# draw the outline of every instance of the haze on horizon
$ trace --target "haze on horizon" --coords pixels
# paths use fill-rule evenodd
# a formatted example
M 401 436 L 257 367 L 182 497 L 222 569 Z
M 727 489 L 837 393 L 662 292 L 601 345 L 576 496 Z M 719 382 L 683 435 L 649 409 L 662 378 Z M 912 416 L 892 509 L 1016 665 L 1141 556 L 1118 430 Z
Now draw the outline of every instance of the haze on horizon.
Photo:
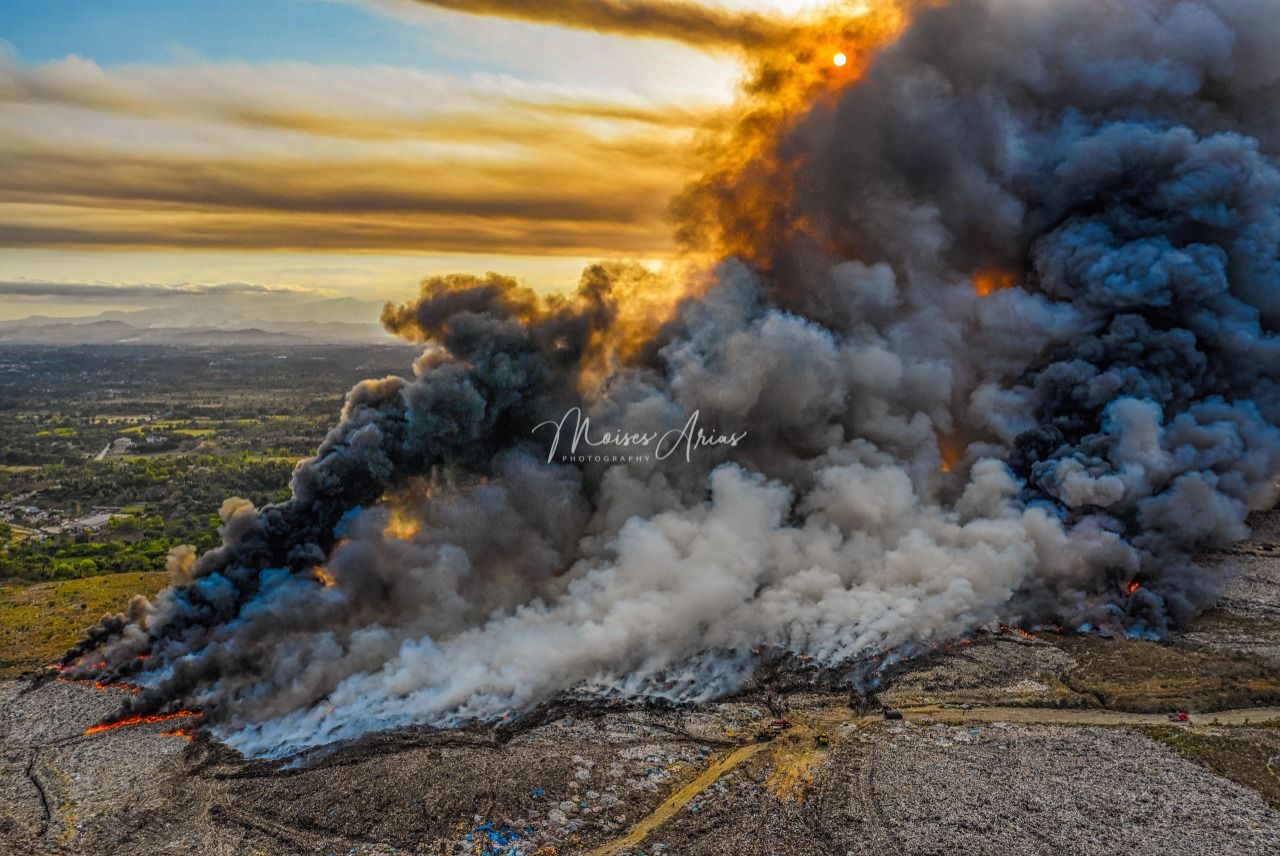
M 428 274 L 501 270 L 545 289 L 571 285 L 587 260 L 619 256 L 659 263 L 673 250 L 665 211 L 672 195 L 696 174 L 693 139 L 732 99 L 742 68 L 734 40 L 749 43 L 814 3 L 807 0 L 741 0 L 722 3 L 644 0 L 594 6 L 573 0 L 534 4 L 501 0 L 472 4 L 430 0 L 230 0 L 217 4 L 123 0 L 108 6 L 89 0 L 11 0 L 0 7 L 0 283 L 0 320 L 205 305 L 220 298 L 270 314 L 304 299 L 402 300 Z

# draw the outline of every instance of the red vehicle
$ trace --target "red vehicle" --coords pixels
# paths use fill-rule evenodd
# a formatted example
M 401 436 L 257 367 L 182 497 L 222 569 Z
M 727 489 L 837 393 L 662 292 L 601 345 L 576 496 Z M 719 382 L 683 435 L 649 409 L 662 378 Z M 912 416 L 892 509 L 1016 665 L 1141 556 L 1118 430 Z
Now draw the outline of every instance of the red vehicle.
M 789 720 L 783 719 L 775 719 L 770 724 L 770 728 L 776 732 L 779 732 L 790 728 L 792 724 Z
M 1184 723 L 1190 721 L 1189 714 L 1185 711 L 1177 711 L 1169 715 L 1169 721 L 1174 722 Z

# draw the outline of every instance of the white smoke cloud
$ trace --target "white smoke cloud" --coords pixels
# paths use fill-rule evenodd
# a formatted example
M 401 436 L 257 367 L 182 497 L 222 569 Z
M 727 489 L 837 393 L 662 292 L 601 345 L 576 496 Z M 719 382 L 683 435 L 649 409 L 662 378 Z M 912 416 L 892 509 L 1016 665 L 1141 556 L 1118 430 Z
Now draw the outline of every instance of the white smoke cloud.
M 1216 581 L 1193 561 L 1196 550 L 1244 538 L 1246 513 L 1275 503 L 1280 460 L 1276 319 L 1280 317 L 1280 177 L 1273 156 L 1278 64 L 1260 45 L 1277 34 L 1257 3 L 958 0 L 928 12 L 834 103 L 819 105 L 778 144 L 798 153 L 797 206 L 831 240 L 783 245 L 769 273 L 726 261 L 713 284 L 587 397 L 576 382 L 616 332 L 617 300 L 597 269 L 575 299 L 541 301 L 509 279 L 428 281 L 419 301 L 387 312 L 388 325 L 432 347 L 413 378 L 361 384 L 317 456 L 298 470 L 290 503 L 230 516 L 225 546 L 195 563 L 191 584 L 162 595 L 143 616 L 104 624 L 71 656 L 99 648 L 112 669 L 150 674 L 142 704 L 199 703 L 219 735 L 247 753 L 275 756 L 389 727 L 500 720 L 570 691 L 695 701 L 734 691 L 753 674 L 752 648 L 786 651 L 853 677 L 886 651 L 905 656 L 987 625 L 1047 622 L 1157 635 L 1211 602 Z M 575 406 L 599 426 L 661 434 L 689 421 L 746 436 L 741 444 L 621 463 L 551 463 L 534 428 Z M 1003 291 L 976 287 L 994 268 Z M 313 568 L 322 564 L 334 587 L 319 586 Z

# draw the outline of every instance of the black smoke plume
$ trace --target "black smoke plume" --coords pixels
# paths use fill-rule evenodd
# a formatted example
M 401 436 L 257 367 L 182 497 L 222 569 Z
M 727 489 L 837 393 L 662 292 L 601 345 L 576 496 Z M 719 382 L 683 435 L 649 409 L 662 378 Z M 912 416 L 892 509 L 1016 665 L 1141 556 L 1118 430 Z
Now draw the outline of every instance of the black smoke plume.
M 761 225 L 751 264 L 727 259 L 663 313 L 634 311 L 657 278 L 626 266 L 592 268 L 574 298 L 539 298 L 503 278 L 429 280 L 418 301 L 386 312 L 388 327 L 425 345 L 412 377 L 367 382 L 352 390 L 340 424 L 295 475 L 291 501 L 262 509 L 225 505 L 224 546 L 179 567 L 179 585 L 99 626 L 64 660 L 84 672 L 142 681 L 139 707 L 201 706 L 218 734 L 247 752 L 273 756 L 386 727 L 500 719 L 570 690 L 696 701 L 735 690 L 752 674 L 754 647 L 787 650 L 833 668 L 925 648 L 993 623 L 1048 623 L 1158 636 L 1212 601 L 1216 582 L 1195 553 L 1245 537 L 1247 513 L 1273 505 L 1280 466 L 1280 339 L 1279 17 L 1262 0 L 962 0 L 927 10 L 853 82 L 818 99 L 745 169 L 719 172 L 696 190 L 725 223 Z M 552 426 L 574 411 L 590 419 L 593 433 L 684 437 L 687 425 L 740 439 L 660 456 L 642 443 L 551 455 Z M 754 192 L 772 176 L 780 190 L 773 200 Z

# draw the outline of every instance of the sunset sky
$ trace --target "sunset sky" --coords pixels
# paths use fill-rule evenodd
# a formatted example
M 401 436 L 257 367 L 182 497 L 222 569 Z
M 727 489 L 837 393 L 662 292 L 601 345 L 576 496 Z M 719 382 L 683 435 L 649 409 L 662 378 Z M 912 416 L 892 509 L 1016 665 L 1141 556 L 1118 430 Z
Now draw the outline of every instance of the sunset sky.
M 665 210 L 670 197 L 697 172 L 690 145 L 694 133 L 732 100 L 742 65 L 738 42 L 761 38 L 811 3 L 801 0 L 744 0 L 715 4 L 665 0 L 561 0 L 554 2 L 427 0 L 4 0 L 0 13 L 0 319 L 148 306 L 151 293 L 187 289 L 306 289 L 322 295 L 401 299 L 426 274 L 499 269 L 546 288 L 571 284 L 584 262 L 605 256 L 660 260 L 671 248 Z

